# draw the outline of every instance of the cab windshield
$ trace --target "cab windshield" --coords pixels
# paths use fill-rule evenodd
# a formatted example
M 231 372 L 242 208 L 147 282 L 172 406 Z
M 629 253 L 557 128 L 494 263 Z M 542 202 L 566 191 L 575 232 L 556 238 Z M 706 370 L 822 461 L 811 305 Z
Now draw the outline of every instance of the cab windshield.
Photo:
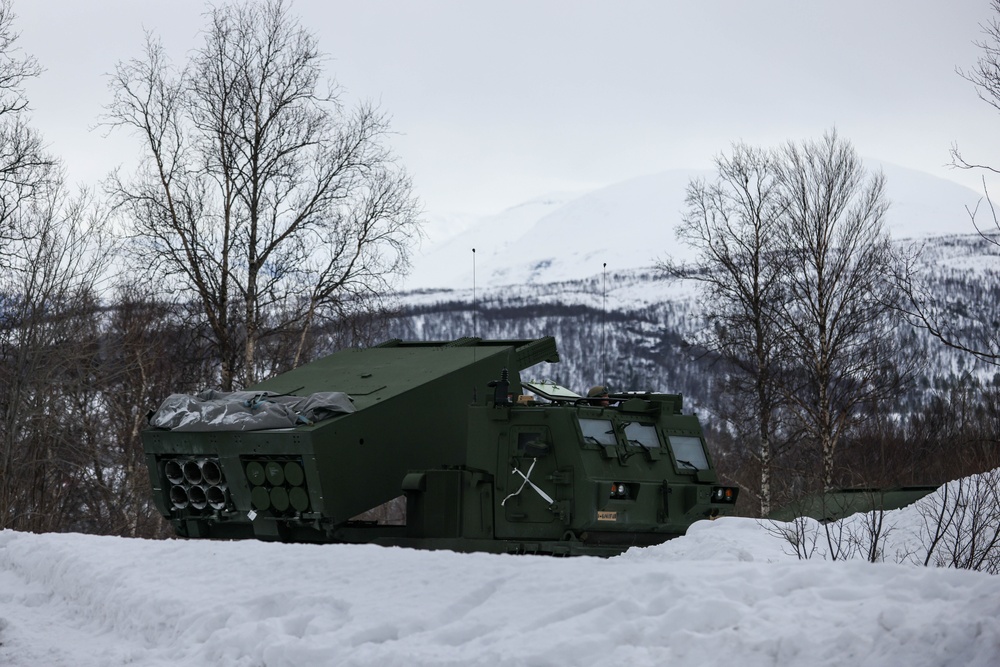
M 584 419 L 580 418 L 579 422 L 584 441 L 592 444 L 607 445 L 616 445 L 617 443 L 612 422 L 605 419 Z
M 660 442 L 654 425 L 633 422 L 626 424 L 624 429 L 627 440 L 629 444 L 642 446 L 648 449 L 660 447 Z
M 707 459 L 701 439 L 696 436 L 686 436 L 670 435 L 669 438 L 670 445 L 679 468 L 693 470 L 705 470 L 709 468 Z

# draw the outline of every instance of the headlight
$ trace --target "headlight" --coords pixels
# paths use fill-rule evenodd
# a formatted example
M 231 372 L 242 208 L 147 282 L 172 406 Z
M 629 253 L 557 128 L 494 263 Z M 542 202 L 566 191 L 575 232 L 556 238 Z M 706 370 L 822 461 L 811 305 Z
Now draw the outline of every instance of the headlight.
M 712 491 L 711 500 L 712 503 L 730 504 L 734 504 L 738 498 L 739 488 L 737 487 L 730 487 L 713 487 Z
M 611 484 L 611 490 L 610 497 L 618 499 L 627 498 L 631 497 L 630 489 L 628 484 L 617 482 Z

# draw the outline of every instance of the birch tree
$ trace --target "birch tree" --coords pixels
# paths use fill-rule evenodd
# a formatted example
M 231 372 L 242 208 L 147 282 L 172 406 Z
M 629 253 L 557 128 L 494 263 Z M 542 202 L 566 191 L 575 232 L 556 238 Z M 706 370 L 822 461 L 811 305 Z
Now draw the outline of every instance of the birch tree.
M 1000 335 L 993 309 L 972 303 L 953 292 L 931 289 L 928 271 L 918 250 L 911 255 L 897 278 L 907 298 L 902 309 L 910 319 L 944 344 L 994 366 L 1000 366 Z M 971 69 L 958 68 L 958 74 L 973 85 L 980 100 L 1000 113 L 1000 0 L 991 0 L 992 17 L 980 26 L 984 37 L 975 43 L 980 48 L 980 57 Z M 994 255 L 1000 245 L 1000 218 L 987 182 L 1000 174 L 1000 167 L 967 156 L 956 144 L 950 150 L 952 167 L 982 173 L 982 198 L 966 210 L 973 227 Z M 995 293 L 1000 287 L 991 283 L 987 288 Z
M 894 396 L 910 374 L 909 363 L 893 348 L 890 334 L 897 324 L 898 293 L 892 278 L 899 262 L 883 223 L 888 206 L 883 175 L 867 173 L 851 145 L 830 131 L 821 141 L 793 143 L 771 150 L 741 146 L 716 161 L 717 175 L 713 182 L 695 181 L 688 186 L 687 207 L 677 237 L 698 251 L 698 261 L 686 265 L 664 262 L 659 267 L 675 276 L 701 281 L 706 287 L 708 334 L 703 344 L 721 356 L 729 373 L 728 390 L 734 395 L 729 417 L 738 431 L 746 427 L 731 417 L 743 406 L 753 426 L 752 447 L 761 465 L 761 514 L 770 511 L 772 463 L 780 442 L 796 443 L 788 452 L 797 467 L 810 460 L 806 447 L 816 446 L 821 464 L 817 475 L 826 489 L 834 487 L 838 444 L 853 425 L 875 413 L 880 403 Z
M 686 196 L 686 211 L 677 231 L 677 238 L 698 252 L 696 260 L 690 263 L 660 262 L 658 268 L 676 277 L 696 280 L 703 284 L 708 302 L 713 305 L 708 317 L 709 326 L 704 344 L 721 355 L 733 372 L 729 375 L 728 389 L 736 398 L 733 408 L 749 413 L 751 448 L 760 466 L 760 512 L 763 517 L 771 511 L 771 466 L 777 411 L 780 401 L 777 380 L 782 332 L 773 314 L 781 299 L 782 264 L 777 232 L 782 206 L 776 180 L 777 170 L 772 156 L 763 149 L 736 144 L 729 155 L 716 157 L 716 175 L 713 181 L 698 179 L 688 184 Z M 733 418 L 738 429 L 743 430 L 743 419 Z
M 56 160 L 44 150 L 41 135 L 30 125 L 27 113 L 28 102 L 24 89 L 25 83 L 41 74 L 41 68 L 34 57 L 22 53 L 17 46 L 17 35 L 12 0 L 0 0 L 0 263 L 11 256 L 13 245 L 31 231 L 20 228 L 23 219 L 18 215 L 24 205 L 59 178 Z
M 347 307 L 378 305 L 394 278 L 408 267 L 410 242 L 419 234 L 416 203 L 408 177 L 385 144 L 390 127 L 385 115 L 368 103 L 346 110 L 337 87 L 323 85 L 324 58 L 313 35 L 299 24 L 282 0 L 211 7 L 203 43 L 180 69 L 170 62 L 162 44 L 149 34 L 143 57 L 119 63 L 109 83 L 114 96 L 104 121 L 111 127 L 131 130 L 141 144 L 142 163 L 131 177 L 116 173 L 108 182 L 109 193 L 132 232 L 132 258 L 147 271 L 152 288 L 196 301 L 220 360 L 219 383 L 224 390 L 257 381 L 261 364 L 257 356 L 261 341 L 276 336 L 296 337 L 300 353 L 314 323 Z
M 897 263 L 884 222 L 889 205 L 883 173 L 868 174 L 852 146 L 832 131 L 819 140 L 787 144 L 777 152 L 778 178 L 782 202 L 782 223 L 779 227 L 780 243 L 785 249 L 783 276 L 785 295 L 777 318 L 786 335 L 788 371 L 785 375 L 784 392 L 807 435 L 818 444 L 822 459 L 822 481 L 825 491 L 834 487 L 835 451 L 847 429 L 880 402 L 894 396 L 907 376 L 906 362 L 892 347 L 891 331 L 897 324 L 897 296 L 892 278 Z

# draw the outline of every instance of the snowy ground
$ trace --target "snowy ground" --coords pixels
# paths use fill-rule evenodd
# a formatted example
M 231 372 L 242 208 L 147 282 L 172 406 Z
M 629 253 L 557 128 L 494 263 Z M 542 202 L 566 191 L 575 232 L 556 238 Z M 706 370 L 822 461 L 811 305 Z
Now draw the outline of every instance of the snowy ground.
M 686 536 L 656 547 L 630 550 L 618 558 L 556 558 L 431 552 L 369 546 L 291 545 L 245 542 L 153 541 L 79 535 L 0 532 L 0 666 L 211 665 L 533 665 L 707 666 L 822 665 L 993 666 L 1000 664 L 1000 577 L 970 571 L 899 564 L 888 562 L 798 560 L 770 525 L 733 518 L 695 524 Z M 911 507 L 890 514 L 897 545 L 905 545 L 919 522 Z

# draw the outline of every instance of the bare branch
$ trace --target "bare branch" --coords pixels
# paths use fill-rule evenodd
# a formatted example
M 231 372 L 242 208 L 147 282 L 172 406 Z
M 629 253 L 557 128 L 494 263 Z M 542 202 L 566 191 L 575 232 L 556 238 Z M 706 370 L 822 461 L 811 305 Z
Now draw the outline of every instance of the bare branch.
M 420 230 L 409 180 L 385 145 L 389 122 L 382 113 L 367 104 L 348 114 L 334 92 L 319 92 L 325 59 L 314 37 L 293 18 L 282 0 L 264 2 L 211 8 L 204 42 L 183 70 L 173 70 L 156 40 L 148 37 L 145 58 L 120 65 L 110 83 L 115 94 L 104 123 L 111 127 L 134 128 L 143 142 L 144 165 L 132 179 L 112 178 L 107 184 L 119 210 L 132 227 L 132 252 L 137 264 L 148 268 L 166 290 L 195 297 L 201 305 L 220 357 L 220 384 L 227 389 L 237 382 L 252 383 L 263 369 L 280 365 L 257 357 L 264 338 L 305 336 L 313 321 L 364 292 L 377 293 L 408 266 L 408 244 Z

